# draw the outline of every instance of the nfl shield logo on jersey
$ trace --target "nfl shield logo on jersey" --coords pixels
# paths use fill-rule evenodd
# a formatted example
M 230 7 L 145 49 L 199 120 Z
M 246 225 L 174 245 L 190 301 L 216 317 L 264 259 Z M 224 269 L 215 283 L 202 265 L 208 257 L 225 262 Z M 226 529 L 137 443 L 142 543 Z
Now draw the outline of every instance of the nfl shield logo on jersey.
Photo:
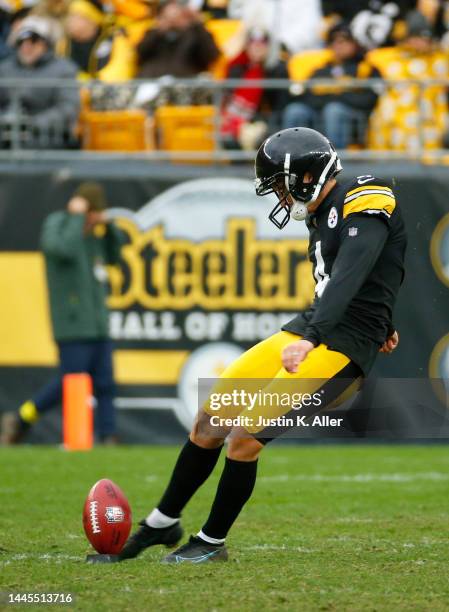
M 354 237 L 357 236 L 358 232 L 358 228 L 354 227 L 350 227 L 348 231 L 348 233 L 350 237 Z
M 338 213 L 336 208 L 332 207 L 329 213 L 328 222 L 328 227 L 332 229 L 336 227 L 338 220 Z

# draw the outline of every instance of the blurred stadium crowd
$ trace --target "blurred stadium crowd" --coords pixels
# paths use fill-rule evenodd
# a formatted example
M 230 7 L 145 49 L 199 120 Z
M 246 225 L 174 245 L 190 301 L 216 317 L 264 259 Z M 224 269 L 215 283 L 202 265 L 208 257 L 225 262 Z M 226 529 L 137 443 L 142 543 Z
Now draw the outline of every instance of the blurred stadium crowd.
M 446 80 L 449 76 L 449 1 L 441 0 L 164 0 L 0 0 L 0 68 L 1 148 L 53 149 L 58 148 L 135 151 L 152 149 L 208 151 L 217 146 L 227 150 L 254 150 L 269 131 L 296 125 L 322 129 L 339 148 L 404 151 L 447 148 L 448 140 L 448 93 Z

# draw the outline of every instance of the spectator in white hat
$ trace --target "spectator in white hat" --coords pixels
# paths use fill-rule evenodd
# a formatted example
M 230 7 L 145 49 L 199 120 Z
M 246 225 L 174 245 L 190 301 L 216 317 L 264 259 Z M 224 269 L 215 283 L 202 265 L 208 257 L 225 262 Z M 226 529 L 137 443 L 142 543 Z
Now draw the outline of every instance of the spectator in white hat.
M 0 87 L 1 133 L 2 147 L 9 146 L 14 123 L 21 126 L 20 132 L 23 146 L 29 148 L 60 148 L 70 140 L 79 110 L 79 93 L 77 87 L 61 87 L 49 85 L 39 86 L 30 83 L 18 90 L 16 96 L 12 87 L 4 86 Z M 0 63 L 0 79 L 17 79 L 38 81 L 44 79 L 66 79 L 75 80 L 77 72 L 76 66 L 69 60 L 55 56 L 54 50 L 55 36 L 51 21 L 39 16 L 26 17 L 11 37 L 10 42 L 14 49 L 13 54 Z

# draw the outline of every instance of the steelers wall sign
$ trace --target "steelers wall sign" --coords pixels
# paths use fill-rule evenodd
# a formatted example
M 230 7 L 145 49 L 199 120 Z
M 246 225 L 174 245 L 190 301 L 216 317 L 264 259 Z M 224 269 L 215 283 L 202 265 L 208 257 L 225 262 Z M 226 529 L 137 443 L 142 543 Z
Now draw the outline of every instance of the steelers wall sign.
M 211 178 L 195 180 L 180 184 L 156 197 L 136 213 L 126 209 L 113 209 L 111 213 L 125 237 L 120 266 L 109 270 L 111 322 L 111 335 L 122 355 L 134 354 L 133 368 L 141 368 L 147 363 L 147 372 L 152 372 L 151 384 L 175 386 L 178 399 L 170 405 L 184 425 L 189 428 L 197 408 L 197 378 L 214 378 L 246 348 L 280 330 L 281 325 L 312 302 L 314 286 L 308 256 L 308 234 L 304 223 L 292 222 L 281 232 L 267 219 L 274 202 L 268 197 L 261 199 L 255 195 L 252 182 L 248 180 Z
M 439 222 L 436 227 L 431 240 L 431 244 L 430 253 L 433 267 L 440 281 L 449 287 L 449 214 L 447 214 Z
M 120 268 L 110 268 L 110 283 L 111 333 L 115 340 L 141 342 L 148 346 L 180 346 L 191 348 L 206 342 L 227 340 L 240 344 L 252 344 L 279 330 L 280 325 L 293 314 L 309 306 L 313 295 L 313 283 L 307 253 L 307 231 L 303 223 L 292 222 L 282 233 L 268 221 L 267 214 L 273 202 L 255 196 L 251 181 L 239 179 L 206 179 L 186 182 L 170 189 L 147 204 L 137 213 L 124 209 L 113 209 L 111 213 L 125 236 Z
M 430 245 L 430 252 L 432 264 L 435 272 L 440 281 L 449 288 L 449 214 L 446 214 L 438 223 L 433 233 Z M 432 380 L 444 380 L 445 392 L 443 395 L 440 388 L 437 394 L 443 402 L 447 404 L 447 394 L 449 391 L 449 334 L 447 334 L 437 343 L 431 355 L 429 367 L 429 375 Z
M 446 334 L 436 345 L 432 353 L 429 366 L 429 378 L 431 379 L 434 391 L 444 405 L 449 408 L 449 334 Z

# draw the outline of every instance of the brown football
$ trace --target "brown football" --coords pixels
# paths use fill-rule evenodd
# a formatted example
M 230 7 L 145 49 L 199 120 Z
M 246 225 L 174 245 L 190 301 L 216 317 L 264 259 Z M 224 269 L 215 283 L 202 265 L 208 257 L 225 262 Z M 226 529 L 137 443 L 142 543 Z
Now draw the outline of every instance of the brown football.
M 123 547 L 130 533 L 132 521 L 130 506 L 124 494 L 116 484 L 108 479 L 102 479 L 95 484 L 90 491 L 84 505 L 83 516 L 83 523 L 86 536 L 93 547 L 99 554 L 118 554 Z

